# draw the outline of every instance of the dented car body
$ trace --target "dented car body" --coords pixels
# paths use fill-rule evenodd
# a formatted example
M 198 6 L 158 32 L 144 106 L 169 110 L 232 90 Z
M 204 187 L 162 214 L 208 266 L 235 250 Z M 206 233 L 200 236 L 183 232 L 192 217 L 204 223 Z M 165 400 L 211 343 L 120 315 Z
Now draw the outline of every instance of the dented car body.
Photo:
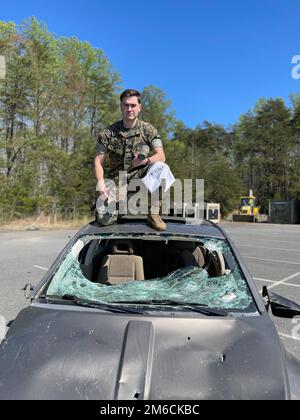
M 108 400 L 131 399 L 170 400 L 181 399 L 300 399 L 300 363 L 285 351 L 267 311 L 269 305 L 276 305 L 278 315 L 285 313 L 290 317 L 296 314 L 299 307 L 277 297 L 272 299 L 265 290 L 263 299 L 258 292 L 252 278 L 233 243 L 221 228 L 209 222 L 194 226 L 171 218 L 167 223 L 167 230 L 159 233 L 146 226 L 145 221 L 129 220 L 113 226 L 98 227 L 94 222 L 82 228 L 62 251 L 47 273 L 30 294 L 31 304 L 17 315 L 0 347 L 0 399 L 87 399 Z

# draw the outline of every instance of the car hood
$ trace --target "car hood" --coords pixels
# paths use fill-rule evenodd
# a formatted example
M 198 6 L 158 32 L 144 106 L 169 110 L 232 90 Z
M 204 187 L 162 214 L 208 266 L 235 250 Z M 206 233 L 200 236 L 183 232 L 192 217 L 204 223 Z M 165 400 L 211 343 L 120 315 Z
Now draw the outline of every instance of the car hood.
M 32 306 L 22 311 L 12 325 L 0 348 L 0 399 L 95 399 L 99 400 L 138 399 L 181 399 L 286 399 L 288 395 L 282 349 L 276 331 L 267 315 L 241 318 L 208 317 L 195 313 L 184 314 L 177 312 L 154 316 L 119 314 L 78 307 L 53 305 L 40 305 L 40 307 Z

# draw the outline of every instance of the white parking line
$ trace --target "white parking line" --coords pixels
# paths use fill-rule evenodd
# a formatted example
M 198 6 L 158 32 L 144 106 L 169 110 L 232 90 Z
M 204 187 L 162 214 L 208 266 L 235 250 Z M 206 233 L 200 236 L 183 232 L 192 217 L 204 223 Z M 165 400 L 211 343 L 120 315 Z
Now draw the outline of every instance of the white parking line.
M 285 278 L 279 281 L 277 281 L 272 285 L 268 288 L 271 289 L 279 285 L 284 283 L 286 284 L 288 283 L 285 283 L 286 281 L 298 276 L 299 274 L 300 276 L 300 272 L 298 272 Z
M 276 281 L 272 280 L 259 278 L 253 277 L 254 280 L 256 280 L 264 282 L 276 283 Z M 300 287 L 300 285 L 296 284 L 288 283 L 284 283 L 284 285 L 292 286 L 296 287 Z M 269 288 L 270 290 L 270 287 Z M 261 293 L 261 290 L 260 291 Z
M 295 337 L 290 335 L 278 332 L 279 335 L 283 337 L 295 340 L 300 341 L 300 338 Z
M 292 244 L 300 244 L 300 241 L 283 240 L 280 240 L 276 239 L 276 244 L 281 243 L 287 243 L 291 245 Z M 274 239 L 262 239 L 259 241 L 264 242 L 272 242 L 273 245 L 274 243 Z M 244 236 L 242 239 L 237 239 L 236 242 L 238 243 L 243 241 L 244 240 Z M 248 244 L 248 240 L 245 244 L 246 245 Z
M 259 249 L 277 250 L 292 252 L 296 252 L 300 253 L 300 250 L 284 248 L 280 248 L 266 247 L 259 246 L 253 245 L 255 246 L 247 245 L 243 245 L 239 244 L 238 247 L 243 247 Z
M 287 234 L 293 237 L 293 239 L 298 239 L 299 237 L 299 231 L 291 232 L 293 231 L 285 231 L 279 232 L 281 231 L 271 233 L 269 232 L 248 231 L 240 231 L 225 229 L 234 240 L 238 239 L 238 236 L 241 236 L 243 240 L 246 237 L 248 240 L 252 235 L 256 239 L 261 236 L 263 241 L 266 236 L 266 234 L 269 238 L 273 238 L 273 240 L 280 241 L 284 234 Z
M 243 256 L 244 259 L 249 259 L 262 261 L 273 262 L 283 263 L 287 264 L 300 265 L 300 262 L 293 262 L 280 260 L 268 259 L 254 258 L 256 257 Z
M 46 271 L 48 271 L 48 268 L 43 267 L 38 265 L 33 265 L 33 267 Z
M 261 278 L 253 277 L 254 280 L 256 280 L 270 282 L 274 283 L 275 281 L 276 280 L 272 280 Z

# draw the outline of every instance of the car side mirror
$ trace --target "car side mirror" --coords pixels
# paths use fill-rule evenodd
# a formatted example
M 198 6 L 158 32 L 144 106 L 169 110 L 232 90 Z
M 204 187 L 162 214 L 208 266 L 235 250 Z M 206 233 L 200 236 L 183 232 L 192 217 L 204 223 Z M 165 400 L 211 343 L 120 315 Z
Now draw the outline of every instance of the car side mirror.
M 285 318 L 292 318 L 295 316 L 300 315 L 300 305 L 294 302 L 275 293 L 268 290 L 267 286 L 263 286 L 262 294 L 265 304 L 267 311 L 271 305 L 272 315 Z
M 27 300 L 31 295 L 31 293 L 34 289 L 34 286 L 32 284 L 28 283 L 23 287 L 25 288 L 20 289 L 24 291 L 24 295 Z

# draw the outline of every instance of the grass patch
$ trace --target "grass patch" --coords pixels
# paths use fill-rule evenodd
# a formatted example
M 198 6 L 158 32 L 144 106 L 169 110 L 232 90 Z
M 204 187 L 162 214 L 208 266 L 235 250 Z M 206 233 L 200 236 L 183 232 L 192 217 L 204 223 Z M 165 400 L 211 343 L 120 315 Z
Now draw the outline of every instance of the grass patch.
M 48 230 L 71 229 L 76 229 L 81 227 L 85 225 L 91 221 L 93 217 L 91 216 L 84 216 L 79 218 L 75 218 L 62 220 L 55 219 L 50 216 L 40 215 L 38 218 L 31 217 L 3 222 L 0 221 L 0 230 L 9 230 L 13 231 L 22 230 L 33 230 L 37 229 L 42 230 Z

